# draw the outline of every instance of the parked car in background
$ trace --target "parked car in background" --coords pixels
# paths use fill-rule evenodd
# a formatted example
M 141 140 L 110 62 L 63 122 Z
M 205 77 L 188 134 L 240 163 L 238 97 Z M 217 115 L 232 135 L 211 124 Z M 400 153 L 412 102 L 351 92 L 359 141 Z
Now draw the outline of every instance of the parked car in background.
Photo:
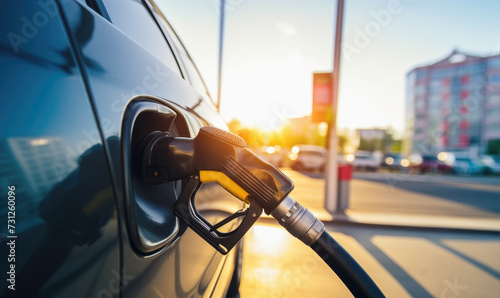
M 453 173 L 453 166 L 443 160 L 438 159 L 438 155 L 423 155 L 420 159 L 415 157 L 410 158 L 411 163 L 410 164 L 410 171 L 418 173 Z
M 326 163 L 326 155 L 327 151 L 324 147 L 315 145 L 297 145 L 292 148 L 289 154 L 289 157 L 292 161 L 291 167 L 295 170 L 300 171 L 309 171 L 314 170 L 323 171 Z
M 479 157 L 481 161 L 485 167 L 485 173 L 487 174 L 491 174 L 496 175 L 500 174 L 500 156 L 484 155 L 483 155 Z
M 366 171 L 377 171 L 381 164 L 381 159 L 372 153 L 368 151 L 363 151 L 359 150 L 353 154 L 349 154 L 345 156 L 346 161 L 350 163 L 353 167 L 353 170 L 361 171 L 365 170 Z
M 141 142 L 153 131 L 166 131 L 172 136 L 194 138 L 203 126 L 227 127 L 218 113 L 191 58 L 163 15 L 151 0 L 130 0 L 64 1 L 46 0 L 41 1 L 1 1 L 0 54 L 2 99 L 0 103 L 0 182 L 5 199 L 0 211 L 0 220 L 4 225 L 0 254 L 5 257 L 2 270 L 10 271 L 11 281 L 3 282 L 0 297 L 121 297 L 210 297 L 239 296 L 238 289 L 241 264 L 241 249 L 235 248 L 224 256 L 174 215 L 174 206 L 185 181 L 180 180 L 156 185 L 146 183 L 141 176 Z M 198 211 L 212 225 L 243 207 L 243 203 L 213 184 L 205 184 L 192 200 L 204 199 Z M 8 213 L 15 247 L 15 259 L 7 265 L 7 257 L 14 249 L 6 244 Z M 9 206 L 6 199 L 9 189 Z
M 391 170 L 395 170 L 400 171 L 407 168 L 410 164 L 408 160 L 403 155 L 396 153 L 386 153 L 382 159 L 381 168 L 385 168 Z
M 481 160 L 477 158 L 467 157 L 462 157 L 458 156 L 460 157 L 455 157 L 455 160 L 453 164 L 453 172 L 457 174 L 468 175 L 478 175 L 483 174 L 486 172 L 487 168 Z

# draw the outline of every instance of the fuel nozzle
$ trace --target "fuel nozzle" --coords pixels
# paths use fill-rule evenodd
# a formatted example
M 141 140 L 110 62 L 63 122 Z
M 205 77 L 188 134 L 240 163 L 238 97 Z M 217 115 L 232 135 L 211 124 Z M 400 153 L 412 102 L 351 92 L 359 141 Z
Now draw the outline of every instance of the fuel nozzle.
M 233 191 L 234 185 L 241 187 L 244 191 L 262 206 L 266 214 L 270 214 L 292 190 L 294 186 L 292 181 L 276 168 L 263 160 L 254 153 L 246 148 L 246 143 L 241 137 L 226 131 L 213 127 L 203 127 L 194 139 L 187 138 L 171 137 L 167 133 L 155 132 L 146 138 L 144 147 L 143 162 L 143 179 L 152 183 L 162 183 L 182 179 L 206 171 L 222 173 L 228 179 L 217 179 L 219 183 L 234 195 L 242 192 Z
M 195 230 L 201 235 L 209 239 L 217 231 L 207 224 L 196 211 L 192 198 L 202 183 L 211 182 L 216 182 L 238 198 L 251 206 L 253 219 L 252 224 L 261 213 L 261 209 L 272 216 L 293 235 L 308 245 L 315 242 L 324 229 L 324 225 L 308 210 L 288 196 L 295 185 L 279 170 L 263 160 L 254 153 L 246 148 L 246 142 L 239 136 L 214 127 L 203 127 L 194 139 L 175 137 L 171 137 L 168 133 L 156 132 L 152 133 L 145 139 L 143 147 L 143 168 L 142 172 L 144 180 L 158 184 L 190 177 L 191 182 L 187 184 L 176 205 L 177 215 L 183 219 Z M 221 239 L 220 235 L 210 240 L 217 249 L 220 245 Z M 231 244 L 235 240 L 231 237 Z
M 276 168 L 263 160 L 247 148 L 244 140 L 236 135 L 214 127 L 203 127 L 194 139 L 177 137 L 173 137 L 164 132 L 154 132 L 145 138 L 142 147 L 142 175 L 144 180 L 149 183 L 158 184 L 187 178 L 185 185 L 174 207 L 176 215 L 221 253 L 225 254 L 238 242 L 259 217 L 263 211 L 268 214 L 272 213 L 288 195 L 294 187 L 292 181 Z M 194 198 L 202 183 L 216 182 L 242 201 L 249 204 L 247 208 L 232 215 L 215 225 L 211 225 L 197 212 L 194 202 Z M 219 232 L 218 227 L 240 216 L 244 218 L 234 231 L 227 233 Z
M 246 148 L 246 142 L 241 138 L 228 132 L 212 127 L 204 127 L 194 139 L 171 137 L 168 133 L 154 132 L 145 138 L 141 150 L 143 155 L 142 174 L 145 181 L 156 184 L 188 178 L 174 207 L 176 215 L 217 250 L 223 254 L 227 254 L 255 222 L 263 211 L 271 215 L 294 236 L 313 249 L 341 279 L 355 297 L 385 297 L 361 266 L 325 231 L 324 224 L 305 208 L 288 196 L 295 185 L 281 171 L 263 160 Z M 239 211 L 214 225 L 207 222 L 196 210 L 193 198 L 203 182 L 216 182 L 241 200 L 249 204 L 247 208 Z M 237 229 L 230 232 L 221 232 L 218 228 L 240 216 L 244 217 Z

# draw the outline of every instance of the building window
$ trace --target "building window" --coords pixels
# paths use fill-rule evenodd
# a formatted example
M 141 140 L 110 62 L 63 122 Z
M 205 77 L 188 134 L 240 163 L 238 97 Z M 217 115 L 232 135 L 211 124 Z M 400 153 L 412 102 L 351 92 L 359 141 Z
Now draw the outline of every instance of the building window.
M 500 122 L 491 122 L 493 123 L 488 123 L 486 126 L 486 132 L 492 133 L 493 132 L 498 132 L 500 128 Z
M 425 101 L 423 99 L 419 99 L 417 100 L 416 100 L 415 104 L 415 108 L 418 109 L 424 109 L 425 107 Z
M 461 82 L 462 84 L 466 84 L 469 83 L 470 79 L 470 76 L 468 75 L 463 75 L 461 78 Z
M 487 116 L 489 117 L 500 116 L 500 110 L 498 109 L 488 109 L 487 112 Z
M 487 61 L 487 64 L 488 68 L 500 68 L 500 56 L 496 56 L 498 57 L 489 58 Z
M 488 77 L 488 82 L 491 83 L 496 84 L 500 83 L 500 73 L 496 73 L 498 74 L 489 74 Z
M 414 92 L 417 95 L 422 95 L 426 93 L 426 86 L 422 84 L 420 84 L 415 87 Z
M 500 95 L 498 94 L 493 94 L 489 96 L 488 101 L 491 104 L 495 103 L 499 103 L 500 101 Z
M 422 79 L 426 77 L 426 71 L 424 70 L 417 70 L 416 73 L 416 78 L 417 80 Z
M 462 100 L 463 99 L 467 99 L 469 96 L 469 91 L 467 90 L 462 90 L 460 94 Z

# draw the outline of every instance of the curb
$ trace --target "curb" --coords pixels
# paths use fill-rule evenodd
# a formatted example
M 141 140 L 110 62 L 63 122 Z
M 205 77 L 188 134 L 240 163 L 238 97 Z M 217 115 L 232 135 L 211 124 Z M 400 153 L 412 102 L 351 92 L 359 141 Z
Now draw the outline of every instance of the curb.
M 405 225 L 401 225 L 381 223 L 375 223 L 354 221 L 349 219 L 334 219 L 329 221 L 324 221 L 325 226 L 328 225 L 335 225 L 372 228 L 396 229 L 403 230 L 425 231 L 436 232 L 444 232 L 467 233 L 476 233 L 496 235 L 500 235 L 500 230 L 489 229 L 473 228 L 458 227 L 442 226 L 425 226 Z
M 349 226 L 353 227 L 374 228 L 391 229 L 406 230 L 421 231 L 438 232 L 461 233 L 477 233 L 495 235 L 500 235 L 500 230 L 491 229 L 471 228 L 462 227 L 440 226 L 428 226 L 406 225 L 401 225 L 386 223 L 381 223 L 365 222 L 355 221 L 346 215 L 337 214 L 333 217 L 337 216 L 348 217 L 346 218 L 335 218 L 331 220 L 323 220 L 324 226 Z M 273 217 L 267 216 L 263 216 L 257 221 L 260 222 L 271 223 L 279 225 Z

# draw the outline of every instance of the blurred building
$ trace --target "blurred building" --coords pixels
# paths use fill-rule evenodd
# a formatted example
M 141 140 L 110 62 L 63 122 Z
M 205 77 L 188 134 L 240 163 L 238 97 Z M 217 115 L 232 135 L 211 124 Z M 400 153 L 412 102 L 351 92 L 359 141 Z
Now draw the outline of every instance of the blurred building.
M 415 68 L 408 73 L 406 79 L 406 136 L 405 151 L 429 154 L 445 151 L 468 151 L 471 155 L 487 153 L 488 145 L 500 142 L 500 55 L 486 57 L 474 56 L 454 50 L 449 56 L 431 65 Z
M 387 152 L 391 151 L 392 141 L 392 136 L 388 132 L 388 131 L 384 129 L 371 128 L 369 129 L 357 129 L 358 143 L 358 150 L 377 151 Z
M 374 128 L 370 129 L 357 129 L 357 134 L 358 132 L 359 137 L 367 140 L 382 139 L 384 138 L 386 134 L 386 130 L 382 129 L 377 129 Z

